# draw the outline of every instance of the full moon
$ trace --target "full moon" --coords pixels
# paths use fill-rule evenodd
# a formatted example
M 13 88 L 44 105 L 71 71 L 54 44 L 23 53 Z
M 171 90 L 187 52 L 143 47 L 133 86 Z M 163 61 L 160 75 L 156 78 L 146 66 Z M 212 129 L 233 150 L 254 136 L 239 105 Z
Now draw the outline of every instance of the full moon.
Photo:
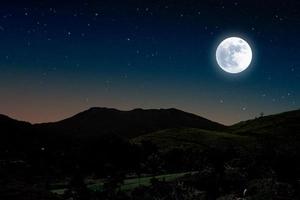
M 238 37 L 229 37 L 231 38 L 227 38 L 220 43 L 217 48 L 216 53 L 216 59 L 219 66 L 225 71 L 229 73 L 235 73 L 233 74 L 239 73 L 243 71 L 248 68 L 251 62 L 252 58 L 252 52 L 251 48 L 248 43 L 244 40 Z

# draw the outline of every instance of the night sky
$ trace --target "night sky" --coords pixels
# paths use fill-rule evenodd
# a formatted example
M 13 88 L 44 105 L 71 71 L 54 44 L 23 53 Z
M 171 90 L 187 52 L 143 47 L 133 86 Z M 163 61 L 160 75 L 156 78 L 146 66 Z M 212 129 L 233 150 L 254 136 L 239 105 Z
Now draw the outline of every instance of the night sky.
M 21 3 L 0 3 L 0 113 L 22 120 L 37 122 L 56 121 L 75 114 L 91 107 L 111 107 L 123 110 L 138 108 L 169 108 L 173 107 L 197 114 L 215 121 L 227 124 L 231 124 L 258 116 L 260 112 L 271 114 L 299 108 L 300 96 L 300 1 L 209 1 L 189 0 L 183 1 L 109 0 L 68 2 L 64 1 L 44 1 L 40 0 Z M 230 74 L 221 70 L 216 63 L 215 54 L 217 45 L 224 39 L 231 36 L 237 36 L 246 40 L 252 48 L 253 58 L 250 68 L 239 74 Z

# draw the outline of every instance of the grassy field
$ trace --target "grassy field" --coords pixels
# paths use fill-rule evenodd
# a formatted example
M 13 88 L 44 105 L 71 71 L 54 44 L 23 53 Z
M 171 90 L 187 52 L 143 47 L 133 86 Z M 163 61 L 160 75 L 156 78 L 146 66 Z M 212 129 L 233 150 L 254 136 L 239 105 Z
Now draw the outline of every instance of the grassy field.
M 222 146 L 226 144 L 248 145 L 251 141 L 251 137 L 234 134 L 223 132 L 211 131 L 199 129 L 191 128 L 180 128 L 178 129 L 169 129 L 156 132 L 138 137 L 133 139 L 132 142 L 137 143 L 137 144 L 143 141 L 150 141 L 157 145 L 161 150 L 166 150 L 177 148 L 184 149 L 191 148 L 195 148 L 199 150 L 214 146 Z
M 154 178 L 158 179 L 159 180 L 172 181 L 177 179 L 186 175 L 191 175 L 196 173 L 198 172 L 195 171 L 191 172 L 186 172 L 170 174 L 166 174 L 162 175 L 152 176 L 137 178 L 133 178 L 125 179 L 123 184 L 122 184 L 120 189 L 124 191 L 129 191 L 134 189 L 140 186 L 149 186 L 151 183 L 151 179 Z M 90 190 L 97 191 L 101 191 L 103 190 L 103 186 L 105 182 L 105 180 L 95 180 L 93 182 L 95 183 L 91 184 L 87 184 L 89 185 L 87 186 Z M 52 190 L 53 193 L 61 195 L 65 192 L 66 188 L 60 188 L 62 189 L 58 189 Z
M 273 115 L 271 115 L 263 117 L 259 117 L 255 119 L 250 120 L 241 122 L 234 125 L 230 127 L 231 131 L 234 133 L 240 133 L 263 134 L 284 133 L 290 132 L 294 132 L 298 134 L 300 129 L 300 125 L 299 121 L 300 117 L 300 110 L 296 110 Z

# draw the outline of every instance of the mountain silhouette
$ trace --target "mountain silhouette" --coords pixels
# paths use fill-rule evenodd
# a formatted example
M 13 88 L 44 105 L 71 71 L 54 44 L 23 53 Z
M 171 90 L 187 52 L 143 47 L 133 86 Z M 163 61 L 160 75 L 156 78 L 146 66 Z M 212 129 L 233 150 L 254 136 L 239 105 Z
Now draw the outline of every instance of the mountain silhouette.
M 27 122 L 16 120 L 4 115 L 0 115 L 0 121 L 1 137 L 4 142 L 4 138 L 13 138 L 23 136 L 26 134 L 38 133 L 38 136 L 42 137 L 46 135 L 49 137 L 52 135 L 77 136 L 94 136 L 108 134 L 116 134 L 125 137 L 131 138 L 161 130 L 177 128 L 195 128 L 207 130 L 231 132 L 241 134 L 253 134 L 276 133 L 281 134 L 290 132 L 299 133 L 300 127 L 300 110 L 296 110 L 267 116 L 241 122 L 229 127 L 223 125 L 209 120 L 202 117 L 173 108 L 169 109 L 136 109 L 129 111 L 121 111 L 117 109 L 94 107 L 77 114 L 69 118 L 56 122 L 36 124 L 31 124 Z
M 134 137 L 162 129 L 185 127 L 200 128 L 210 130 L 218 130 L 225 129 L 225 126 L 196 115 L 172 108 L 170 109 L 150 109 L 146 110 L 142 109 L 136 109 L 129 111 L 121 111 L 116 109 L 106 108 L 100 108 L 94 107 L 61 121 L 50 123 L 37 124 L 34 126 L 41 130 L 58 134 L 68 134 L 76 136 L 91 136 L 107 134 L 116 134 L 122 136 L 131 138 Z
M 31 124 L 27 122 L 16 120 L 4 115 L 0 114 L 0 126 L 2 129 L 3 131 L 4 129 L 7 130 L 14 129 L 22 127 L 29 127 Z
M 14 147 L 12 148 L 16 150 L 20 147 L 27 141 L 32 138 L 32 126 L 30 123 L 16 120 L 4 115 L 0 115 L 0 150 L 1 152 L 6 151 L 8 147 L 9 148 Z
M 29 132 L 32 127 L 32 125 L 31 124 L 27 122 L 21 121 L 16 120 L 4 115 L 0 115 L 0 132 L 3 134 L 0 134 L 0 137 L 2 141 L 6 139 L 4 138 L 13 138 L 18 135 L 22 135 Z

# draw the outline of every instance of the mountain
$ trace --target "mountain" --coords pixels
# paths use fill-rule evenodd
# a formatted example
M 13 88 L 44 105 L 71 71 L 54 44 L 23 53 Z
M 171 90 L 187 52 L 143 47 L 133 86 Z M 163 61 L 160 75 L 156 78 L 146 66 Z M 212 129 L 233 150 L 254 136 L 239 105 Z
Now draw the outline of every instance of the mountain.
M 26 141 L 29 135 L 31 136 L 32 125 L 30 123 L 16 120 L 4 115 L 0 115 L 0 151 L 7 148 L 12 146 L 16 149 L 21 146 L 24 141 Z
M 174 108 L 168 109 L 151 109 L 147 110 L 141 109 L 136 109 L 129 111 L 121 111 L 116 109 L 106 108 L 98 108 L 94 107 L 63 120 L 57 122 L 37 124 L 32 124 L 10 118 L 4 115 L 0 115 L 0 125 L 2 142 L 8 141 L 8 139 L 23 138 L 27 135 L 36 136 L 42 138 L 46 136 L 52 138 L 53 136 L 76 137 L 95 136 L 113 134 L 128 138 L 133 138 L 166 129 L 187 128 L 194 128 L 211 131 L 223 132 L 227 132 L 235 134 L 260 135 L 269 134 L 286 135 L 300 135 L 300 110 L 291 111 L 273 115 L 266 116 L 238 123 L 230 127 L 225 126 L 193 114 L 182 111 Z
M 164 129 L 186 127 L 207 129 L 208 130 L 224 130 L 226 127 L 220 124 L 190 113 L 175 109 L 151 109 L 147 110 L 141 109 L 136 109 L 129 111 L 123 111 L 107 108 L 91 108 L 64 120 L 52 123 L 44 123 L 35 125 L 38 129 L 57 134 L 65 134 L 77 136 L 91 136 L 109 134 L 116 134 L 122 136 L 131 138 L 148 133 Z
M 28 132 L 28 131 L 32 126 L 30 123 L 22 121 L 19 121 L 11 118 L 7 116 L 3 115 L 0 114 L 0 126 L 1 132 L 0 136 L 1 138 L 5 136 L 14 137 L 12 136 L 18 133 Z M 7 134 L 2 134 L 5 133 Z
M 0 127 L 5 127 L 9 129 L 10 128 L 15 128 L 23 126 L 30 126 L 31 124 L 27 122 L 21 121 L 14 119 L 11 118 L 5 115 L 0 114 Z
M 288 135 L 299 135 L 300 137 L 300 110 L 295 110 L 293 111 L 286 112 L 278 114 L 277 114 L 261 117 L 251 120 L 241 122 L 234 125 L 230 127 L 233 133 L 244 134 L 261 134 L 259 135 L 268 134 L 272 134 L 281 135 L 279 134 Z

